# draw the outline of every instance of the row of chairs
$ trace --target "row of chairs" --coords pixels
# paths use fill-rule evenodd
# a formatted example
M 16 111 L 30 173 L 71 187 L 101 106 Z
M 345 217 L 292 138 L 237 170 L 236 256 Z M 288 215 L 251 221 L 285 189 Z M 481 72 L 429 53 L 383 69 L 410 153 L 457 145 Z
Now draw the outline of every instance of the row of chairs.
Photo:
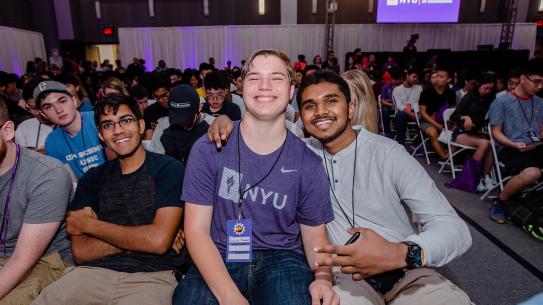
M 452 132 L 449 128 L 450 117 L 454 112 L 456 108 L 450 108 L 445 110 L 443 115 L 444 121 L 444 130 L 438 140 L 447 146 L 448 156 L 447 160 L 442 162 L 438 172 L 441 173 L 450 172 L 454 180 L 456 173 L 462 170 L 462 165 L 455 164 L 455 158 L 462 153 L 476 150 L 477 148 L 452 141 Z M 416 146 L 412 144 L 413 151 L 412 156 L 424 156 L 428 165 L 430 164 L 430 160 L 429 156 L 432 152 L 428 150 L 426 143 L 430 139 L 426 138 L 420 124 L 420 114 L 418 105 L 413 105 L 416 121 L 408 124 L 408 133 L 406 143 L 411 144 L 421 142 Z M 499 161 L 496 148 L 496 144 L 489 125 L 486 129 L 489 135 L 494 162 L 494 166 L 491 172 L 491 177 L 494 182 L 491 188 L 485 191 L 480 198 L 482 200 L 489 198 L 491 193 L 499 187 L 502 191 L 504 184 L 512 177 L 509 175 L 504 176 L 504 164 Z M 378 96 L 378 103 L 380 119 L 381 134 L 384 135 L 385 126 L 384 125 L 382 102 L 381 96 Z M 392 123 L 394 120 L 395 114 L 389 115 Z M 391 130 L 394 131 L 394 124 L 391 124 Z

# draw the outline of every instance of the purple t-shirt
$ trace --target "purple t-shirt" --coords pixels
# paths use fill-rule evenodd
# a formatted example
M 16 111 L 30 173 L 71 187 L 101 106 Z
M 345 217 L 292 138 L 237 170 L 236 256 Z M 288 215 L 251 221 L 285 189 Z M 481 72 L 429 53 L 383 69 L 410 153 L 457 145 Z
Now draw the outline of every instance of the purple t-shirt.
M 303 142 L 290 132 L 288 132 L 284 148 L 278 161 L 268 177 L 249 191 L 245 193 L 242 206 L 242 218 L 251 218 L 253 229 L 253 249 L 287 249 L 303 253 L 299 224 L 310 226 L 317 226 L 334 220 L 327 178 L 320 157 L 309 150 Z M 219 153 L 216 149 L 214 143 L 209 142 L 205 134 L 193 146 L 188 160 L 183 187 L 182 200 L 195 204 L 213 206 L 213 213 L 211 227 L 211 236 L 222 255 L 226 252 L 226 224 L 228 219 L 237 219 L 239 193 L 238 172 L 238 130 L 239 122 L 236 122 L 229 141 Z M 242 192 L 263 178 L 273 165 L 280 152 L 280 148 L 268 155 L 259 155 L 251 151 L 240 136 L 239 147 L 241 159 L 241 188 Z

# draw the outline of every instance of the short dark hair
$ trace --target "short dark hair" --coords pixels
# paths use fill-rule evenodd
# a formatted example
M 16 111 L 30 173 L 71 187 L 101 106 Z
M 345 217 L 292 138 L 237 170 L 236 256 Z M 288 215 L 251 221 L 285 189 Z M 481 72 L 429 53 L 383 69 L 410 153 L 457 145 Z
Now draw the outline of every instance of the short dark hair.
M 416 69 L 414 68 L 410 68 L 412 69 L 408 69 L 406 73 L 406 76 L 408 76 L 412 74 L 417 74 L 418 77 L 420 74 L 420 72 Z
M 214 71 L 207 74 L 204 79 L 204 85 L 205 89 L 212 89 L 216 90 L 227 89 L 229 88 L 229 84 L 227 78 L 221 73 L 217 71 Z
M 129 93 L 130 97 L 137 99 L 142 99 L 149 96 L 149 94 L 146 88 L 142 85 L 138 84 L 139 85 L 135 85 L 130 88 Z
M 25 84 L 23 88 L 23 92 L 22 96 L 25 101 L 31 98 L 33 98 L 33 93 L 35 88 L 44 80 L 39 77 L 37 77 L 32 79 Z
M 319 70 L 315 73 L 303 79 L 297 93 L 297 99 L 298 107 L 301 111 L 301 97 L 306 88 L 312 85 L 323 83 L 328 83 L 337 85 L 346 98 L 347 103 L 351 102 L 351 98 L 349 86 L 347 82 L 333 71 L 325 69 Z
M 543 58 L 533 58 L 528 61 L 522 72 L 523 75 L 534 75 L 543 76 Z
M 101 115 L 107 115 L 106 109 L 111 109 L 113 112 L 113 114 L 116 114 L 121 104 L 128 106 L 136 118 L 139 120 L 143 118 L 143 116 L 135 99 L 131 97 L 122 95 L 117 93 L 113 93 L 104 96 L 95 106 L 94 111 L 94 119 L 97 126 L 99 125 Z
M 173 75 L 177 75 L 180 78 L 182 78 L 183 74 L 181 70 L 173 68 L 168 68 L 166 71 L 167 75 L 169 76 Z
M 404 75 L 403 71 L 396 67 L 393 67 L 388 71 L 392 79 L 397 79 L 395 80 L 401 79 Z
M 76 86 L 80 86 L 81 84 L 81 83 L 75 75 L 71 73 L 63 73 L 56 79 L 60 82 L 66 85 L 66 84 L 70 84 Z
M 199 69 L 198 71 L 200 72 L 204 70 L 213 70 L 213 66 L 211 64 L 207 63 L 204 62 L 199 65 Z

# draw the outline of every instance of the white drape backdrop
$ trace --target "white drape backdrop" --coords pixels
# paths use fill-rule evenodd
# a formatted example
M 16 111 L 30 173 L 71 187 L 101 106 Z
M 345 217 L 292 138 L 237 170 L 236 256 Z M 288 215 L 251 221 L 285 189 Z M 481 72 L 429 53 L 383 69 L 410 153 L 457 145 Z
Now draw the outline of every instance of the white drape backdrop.
M 162 58 L 169 67 L 197 68 L 200 62 L 206 62 L 210 56 L 215 58 L 217 67 L 224 67 L 227 60 L 231 60 L 233 65 L 240 65 L 241 59 L 245 58 L 253 51 L 260 48 L 277 48 L 286 52 L 294 62 L 298 54 L 305 54 L 309 63 L 315 54 L 323 55 L 324 41 L 324 25 L 302 25 L 234 26 L 143 28 L 119 28 L 119 35 L 121 58 L 125 65 L 131 62 L 133 57 L 145 58 L 148 71 L 152 70 Z M 500 24 L 354 24 L 352 25 L 336 25 L 334 47 L 341 64 L 345 53 L 359 47 L 365 52 L 392 51 L 402 51 L 411 34 L 417 33 L 421 36 L 416 46 L 420 52 L 429 49 L 450 49 L 454 51 L 476 50 L 478 45 L 491 44 L 498 47 L 501 28 Z M 512 46 L 516 50 L 527 49 L 533 54 L 536 35 L 536 25 L 530 24 L 516 24 L 514 40 Z
M 0 71 L 4 71 L 20 75 L 25 73 L 26 66 L 26 62 L 31 60 L 33 61 L 35 57 L 40 57 L 46 61 L 46 54 L 43 36 L 41 33 L 14 28 L 0 26 Z

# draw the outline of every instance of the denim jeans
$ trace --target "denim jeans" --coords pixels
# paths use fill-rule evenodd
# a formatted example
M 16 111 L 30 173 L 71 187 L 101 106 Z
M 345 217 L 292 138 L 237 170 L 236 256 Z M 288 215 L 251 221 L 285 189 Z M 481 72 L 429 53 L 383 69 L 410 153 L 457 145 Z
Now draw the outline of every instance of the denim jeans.
M 403 111 L 398 111 L 395 116 L 396 136 L 396 141 L 401 144 L 405 144 L 407 127 L 407 123 L 413 120 Z
M 391 135 L 390 124 L 390 118 L 389 116 L 393 113 L 393 109 L 390 108 L 386 106 L 383 106 L 381 109 L 382 113 L 383 125 L 384 129 L 383 131 L 385 135 L 385 136 L 389 137 Z
M 252 263 L 225 263 L 230 276 L 240 291 L 252 305 L 311 305 L 311 298 L 309 292 L 309 286 L 314 278 L 313 273 L 310 269 L 304 256 L 293 251 L 287 250 L 254 250 L 253 254 Z M 181 283 L 176 287 L 173 299 L 173 305 L 206 305 L 219 304 L 205 282 L 196 267 L 192 266 Z

